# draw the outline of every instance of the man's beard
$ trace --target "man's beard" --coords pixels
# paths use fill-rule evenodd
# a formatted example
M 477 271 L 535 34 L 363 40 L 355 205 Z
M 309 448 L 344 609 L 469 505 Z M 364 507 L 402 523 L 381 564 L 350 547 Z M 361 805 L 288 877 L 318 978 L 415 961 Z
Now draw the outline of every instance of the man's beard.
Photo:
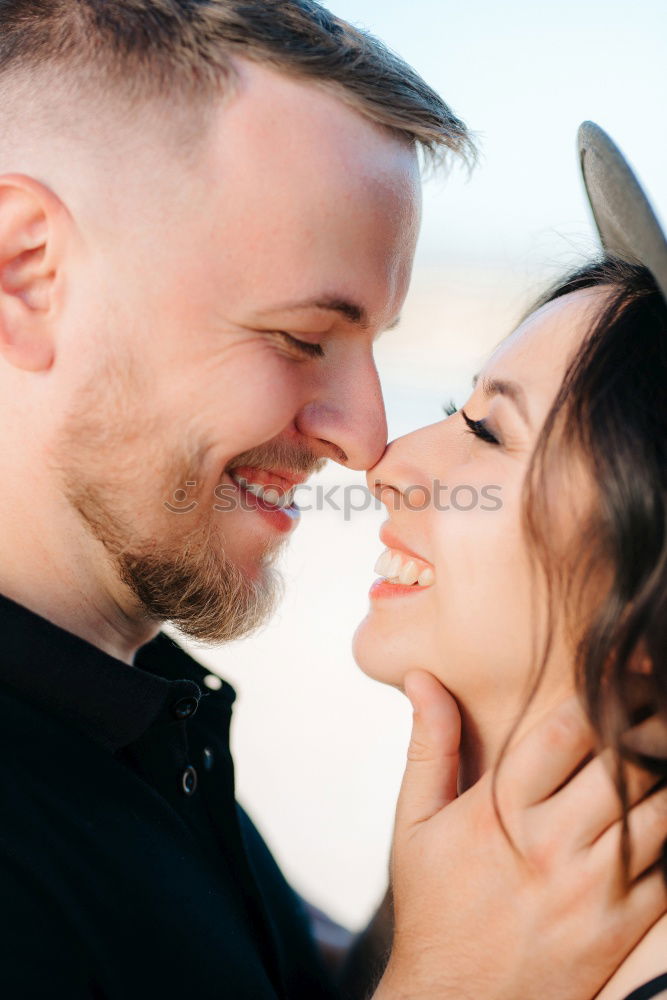
M 153 622 L 171 622 L 186 636 L 212 645 L 244 637 L 266 622 L 278 603 L 282 580 L 273 567 L 279 548 L 274 544 L 256 557 L 253 575 L 246 574 L 224 551 L 224 537 L 216 518 L 225 516 L 200 507 L 192 514 L 167 513 L 164 501 L 174 495 L 174 488 L 191 481 L 201 481 L 208 448 L 187 446 L 178 458 L 165 462 L 167 449 L 160 434 L 159 419 L 121 421 L 118 416 L 126 412 L 127 393 L 134 388 L 126 372 L 114 379 L 107 371 L 101 406 L 99 378 L 88 383 L 67 417 L 52 457 L 60 476 L 65 497 L 90 532 L 105 548 L 114 576 L 128 587 L 142 617 Z M 141 527 L 135 512 L 141 502 L 135 490 L 142 477 L 138 467 L 156 478 L 154 528 Z M 244 457 L 272 459 L 285 450 L 266 445 Z M 293 452 L 297 465 L 311 469 L 317 464 L 316 455 Z M 146 455 L 146 442 L 153 438 L 157 445 Z M 184 529 L 175 536 L 177 522 Z M 134 510 L 127 500 L 135 496 Z
M 281 591 L 279 574 L 270 566 L 276 555 L 267 553 L 264 557 L 259 575 L 251 580 L 224 554 L 219 537 L 203 543 L 189 537 L 181 551 L 172 554 L 122 551 L 117 558 L 119 576 L 140 602 L 147 616 L 154 620 L 169 621 L 189 638 L 208 643 L 221 643 L 244 637 L 265 623 L 273 613 Z
M 111 499 L 112 490 L 102 491 L 98 485 L 84 481 L 79 470 L 75 478 L 68 474 L 66 485 L 67 499 L 82 518 L 90 532 L 104 545 L 118 577 L 131 591 L 146 619 L 158 622 L 170 622 L 190 639 L 216 644 L 242 638 L 264 624 L 274 611 L 281 591 L 281 579 L 273 567 L 278 549 L 267 549 L 261 558 L 259 570 L 250 578 L 224 553 L 223 542 L 211 521 L 180 534 L 176 547 L 166 532 L 142 540 Z

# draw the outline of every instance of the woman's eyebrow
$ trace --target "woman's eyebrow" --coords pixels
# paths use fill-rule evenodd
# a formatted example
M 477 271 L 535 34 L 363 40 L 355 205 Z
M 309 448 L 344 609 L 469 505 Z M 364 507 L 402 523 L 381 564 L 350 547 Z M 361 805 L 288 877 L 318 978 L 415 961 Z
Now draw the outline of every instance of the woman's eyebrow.
M 526 403 L 526 398 L 524 390 L 518 383 L 506 380 L 491 378 L 482 378 L 481 381 L 482 392 L 487 399 L 497 395 L 505 396 L 513 401 L 526 425 L 530 428 L 531 424 Z M 481 377 L 477 374 L 473 379 L 473 388 L 477 387 Z

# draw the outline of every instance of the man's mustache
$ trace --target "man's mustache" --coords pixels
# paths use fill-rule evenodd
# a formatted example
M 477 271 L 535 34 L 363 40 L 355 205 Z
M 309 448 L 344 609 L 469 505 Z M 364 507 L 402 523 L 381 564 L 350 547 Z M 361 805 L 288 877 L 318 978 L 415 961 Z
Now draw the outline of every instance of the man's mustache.
M 245 466 L 269 471 L 288 470 L 297 474 L 311 475 L 322 470 L 327 463 L 327 459 L 319 456 L 306 446 L 302 444 L 290 444 L 286 442 L 275 441 L 251 449 L 239 455 L 227 464 L 226 472 Z

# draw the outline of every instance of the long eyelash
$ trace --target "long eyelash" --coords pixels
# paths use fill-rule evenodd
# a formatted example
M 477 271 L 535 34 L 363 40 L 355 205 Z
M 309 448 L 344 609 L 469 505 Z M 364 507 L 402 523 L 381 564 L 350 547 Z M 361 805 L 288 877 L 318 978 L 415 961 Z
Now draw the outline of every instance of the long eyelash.
M 442 407 L 443 411 L 447 417 L 455 415 L 458 411 L 458 407 L 453 400 L 450 400 L 449 403 L 445 403 Z
M 275 331 L 275 334 L 285 341 L 288 346 L 311 358 L 320 358 L 324 357 L 324 350 L 320 344 L 316 344 L 301 340 L 283 331 Z
M 496 436 L 489 430 L 484 420 L 473 420 L 461 409 L 461 413 L 467 426 L 468 431 L 480 439 L 490 444 L 499 445 L 500 443 Z

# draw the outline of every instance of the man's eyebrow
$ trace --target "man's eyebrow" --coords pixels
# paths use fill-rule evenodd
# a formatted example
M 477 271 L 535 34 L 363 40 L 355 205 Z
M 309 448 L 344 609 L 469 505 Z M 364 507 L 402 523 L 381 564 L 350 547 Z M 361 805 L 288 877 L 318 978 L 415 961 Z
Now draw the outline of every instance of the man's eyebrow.
M 530 427 L 531 423 L 528 412 L 525 393 L 522 387 L 517 383 L 512 381 L 492 378 L 481 378 L 481 386 L 484 395 L 487 399 L 496 395 L 502 395 L 512 400 L 516 406 L 524 422 Z M 474 389 L 480 381 L 480 375 L 475 375 L 472 383 Z
M 301 301 L 281 304 L 263 312 L 273 313 L 312 309 L 318 309 L 336 313 L 354 325 L 363 328 L 369 326 L 367 311 L 360 305 L 340 296 L 332 295 Z

